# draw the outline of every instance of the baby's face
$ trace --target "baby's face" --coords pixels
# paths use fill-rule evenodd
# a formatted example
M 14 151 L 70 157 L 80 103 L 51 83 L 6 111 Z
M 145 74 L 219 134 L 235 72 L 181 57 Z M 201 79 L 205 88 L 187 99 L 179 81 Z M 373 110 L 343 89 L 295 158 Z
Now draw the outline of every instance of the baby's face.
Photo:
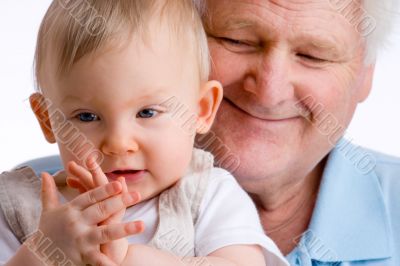
M 143 43 L 136 38 L 121 48 L 98 52 L 94 55 L 84 57 L 74 65 L 71 72 L 56 83 L 56 88 L 48 93 L 55 107 L 59 108 L 76 129 L 85 136 L 104 157 L 101 163 L 102 169 L 110 180 L 114 180 L 121 175 L 125 177 L 130 191 L 139 191 L 143 199 L 147 199 L 158 194 L 176 182 L 186 171 L 192 155 L 195 130 L 185 127 L 171 106 L 170 98 L 179 99 L 180 106 L 185 106 L 186 117 L 198 114 L 200 87 L 197 66 L 195 59 L 178 48 L 168 44 L 167 37 L 160 34 L 152 39 L 151 46 Z M 82 164 L 82 159 L 65 144 L 58 140 L 59 148 L 64 165 L 73 160 Z

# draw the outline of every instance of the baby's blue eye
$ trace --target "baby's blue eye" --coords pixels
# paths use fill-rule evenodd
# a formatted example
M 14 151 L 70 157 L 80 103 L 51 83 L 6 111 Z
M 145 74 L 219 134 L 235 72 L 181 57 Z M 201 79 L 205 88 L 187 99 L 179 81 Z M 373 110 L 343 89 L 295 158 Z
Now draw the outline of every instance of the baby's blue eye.
M 156 110 L 152 109 L 144 109 L 138 113 L 137 116 L 139 118 L 151 118 L 157 115 L 158 112 Z
M 86 113 L 81 113 L 77 115 L 77 118 L 82 122 L 92 122 L 98 120 L 99 120 L 97 116 L 98 115 L 96 115 L 92 113 L 84 112 Z

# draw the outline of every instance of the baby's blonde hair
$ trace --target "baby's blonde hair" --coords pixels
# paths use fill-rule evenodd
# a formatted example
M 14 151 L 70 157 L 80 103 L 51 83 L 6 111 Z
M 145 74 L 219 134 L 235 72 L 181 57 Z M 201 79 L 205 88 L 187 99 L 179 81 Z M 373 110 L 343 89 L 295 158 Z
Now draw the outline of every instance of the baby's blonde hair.
M 210 59 L 206 36 L 199 16 L 192 0 L 53 0 L 43 20 L 39 31 L 35 56 L 35 72 L 37 89 L 42 90 L 46 75 L 52 66 L 58 78 L 69 72 L 72 66 L 81 58 L 100 49 L 111 42 L 133 33 L 146 35 L 146 29 L 152 19 L 157 18 L 162 23 L 168 23 L 171 27 L 172 39 L 178 42 L 184 41 L 189 42 L 190 48 L 194 50 L 198 65 L 200 80 L 207 81 L 210 70 Z

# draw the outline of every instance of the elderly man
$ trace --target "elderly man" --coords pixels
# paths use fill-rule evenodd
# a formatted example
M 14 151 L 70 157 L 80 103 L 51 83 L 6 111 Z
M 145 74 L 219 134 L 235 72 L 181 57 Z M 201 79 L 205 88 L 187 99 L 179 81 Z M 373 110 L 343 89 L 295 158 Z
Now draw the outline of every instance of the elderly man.
M 214 65 L 212 78 L 220 80 L 225 88 L 225 98 L 211 134 L 197 139 L 198 146 L 212 151 L 221 165 L 234 173 L 240 184 L 252 197 L 257 206 L 265 231 L 278 245 L 293 265 L 341 265 L 400 266 L 400 200 L 396 198 L 400 193 L 400 159 L 365 150 L 342 138 L 358 104 L 368 97 L 371 87 L 377 48 L 381 46 L 390 28 L 390 14 L 398 5 L 398 0 L 212 0 L 194 0 L 198 3 L 208 35 Z M 47 165 L 38 168 L 49 170 Z
M 214 66 L 212 77 L 221 81 L 225 90 L 225 97 L 212 133 L 198 140 L 198 146 L 212 150 L 222 165 L 232 171 L 241 185 L 252 197 L 257 206 L 266 233 L 275 240 L 282 251 L 293 265 L 400 265 L 400 159 L 361 149 L 342 138 L 358 104 L 369 96 L 374 70 L 374 61 L 378 47 L 382 45 L 391 24 L 385 11 L 393 11 L 398 1 L 370 1 L 292 0 L 283 1 L 263 0 L 212 0 L 199 3 L 208 35 Z

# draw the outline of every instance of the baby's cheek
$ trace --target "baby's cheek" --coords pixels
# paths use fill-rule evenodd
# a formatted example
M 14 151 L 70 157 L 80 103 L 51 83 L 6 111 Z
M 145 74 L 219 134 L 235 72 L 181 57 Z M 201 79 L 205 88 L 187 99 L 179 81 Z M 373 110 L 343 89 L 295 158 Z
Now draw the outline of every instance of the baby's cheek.
M 61 159 L 63 163 L 64 166 L 66 166 L 68 162 L 73 161 L 74 161 L 79 164 L 80 164 L 80 162 L 77 157 L 64 146 L 59 144 L 59 148 Z
M 173 180 L 182 177 L 186 172 L 192 157 L 193 145 L 189 142 L 185 143 L 181 141 L 175 143 L 167 140 L 159 150 L 157 155 L 158 159 L 152 160 L 152 167 L 154 172 L 158 177 L 162 179 Z

